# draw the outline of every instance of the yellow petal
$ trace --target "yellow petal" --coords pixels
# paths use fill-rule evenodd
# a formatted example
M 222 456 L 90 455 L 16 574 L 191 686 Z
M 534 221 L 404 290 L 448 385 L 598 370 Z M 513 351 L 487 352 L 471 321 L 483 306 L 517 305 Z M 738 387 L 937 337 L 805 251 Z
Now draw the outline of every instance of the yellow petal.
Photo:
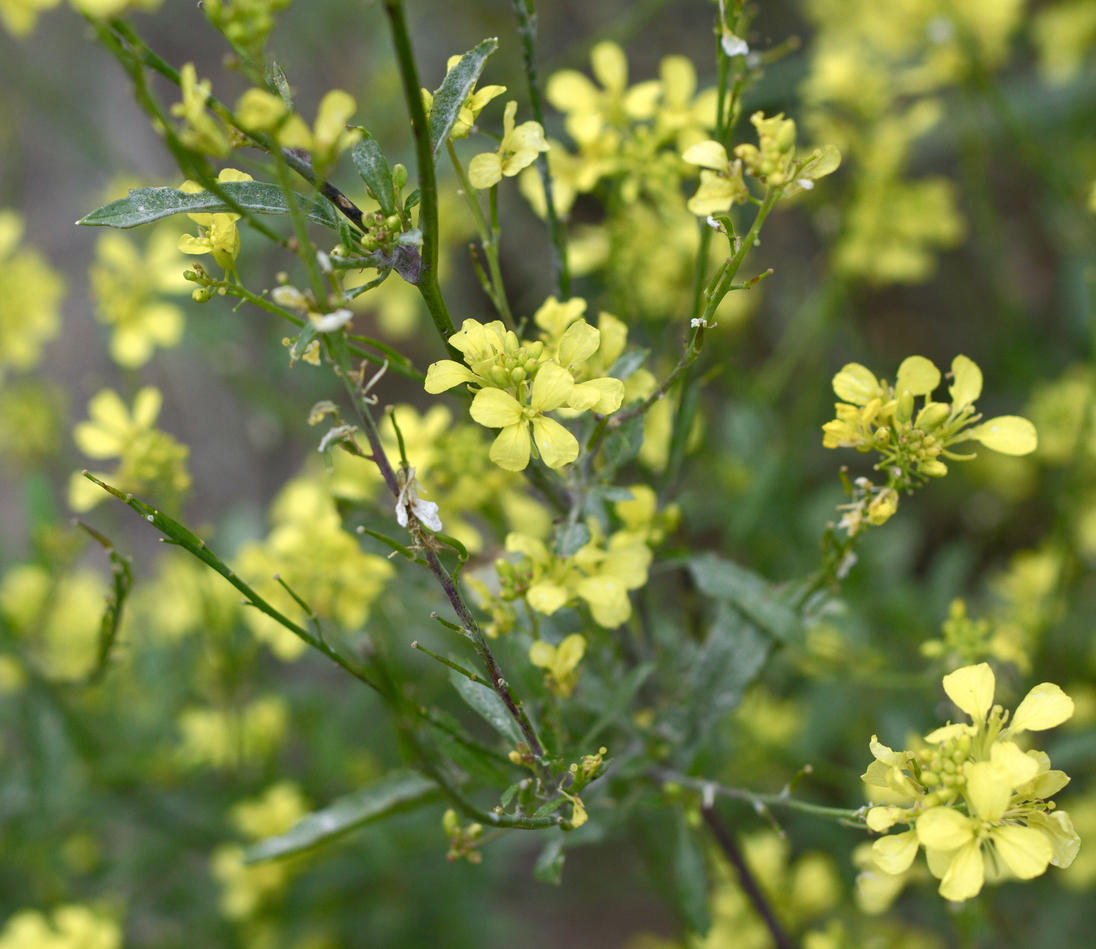
M 890 874 L 900 874 L 909 869 L 919 849 L 917 834 L 914 829 L 900 834 L 889 835 L 876 840 L 872 846 L 872 857 L 875 864 L 880 870 Z
M 1007 770 L 991 762 L 977 762 L 966 767 L 966 795 L 970 803 L 973 814 L 984 821 L 996 821 L 1001 819 L 1012 798 L 1012 788 Z
M 137 394 L 134 400 L 133 415 L 133 424 L 139 428 L 144 429 L 151 428 L 159 415 L 162 405 L 162 396 L 159 390 L 154 387 L 144 387 Z
M 683 153 L 682 158 L 687 163 L 718 171 L 725 169 L 729 162 L 726 150 L 723 145 L 713 140 L 707 140 L 691 146 Z
M 610 41 L 603 41 L 594 46 L 591 52 L 591 62 L 594 75 L 605 89 L 618 92 L 623 90 L 627 83 L 627 63 L 624 52 L 619 45 Z
M 624 397 L 625 387 L 622 381 L 609 377 L 602 377 L 575 386 L 568 401 L 568 406 L 583 411 L 591 409 L 601 415 L 610 414 L 620 408 Z
M 984 721 L 992 704 L 995 687 L 995 676 L 987 662 L 958 669 L 943 677 L 943 688 L 953 703 L 976 722 Z
M 1070 718 L 1074 711 L 1074 702 L 1056 683 L 1044 682 L 1031 689 L 1017 708 L 1012 718 L 1009 731 L 1013 733 L 1029 730 L 1045 730 L 1061 724 Z
M 531 663 L 535 666 L 542 668 L 550 669 L 554 663 L 555 657 L 555 648 L 543 640 L 537 640 L 531 644 L 529 651 L 529 658 Z
M 973 897 L 981 890 L 984 882 L 984 863 L 979 841 L 972 840 L 955 853 L 939 887 L 939 893 L 949 900 L 960 901 Z
M 583 657 L 586 649 L 586 640 L 581 634 L 569 634 L 560 644 L 557 650 L 556 667 L 559 673 L 566 674 L 572 672 L 579 664 Z
M 431 394 L 437 394 L 447 390 L 461 383 L 478 381 L 476 376 L 464 366 L 452 360 L 441 360 L 429 366 L 424 385 L 425 391 Z
M 470 408 L 471 417 L 478 423 L 487 427 L 496 428 L 515 425 L 523 421 L 522 408 L 515 398 L 508 393 L 496 388 L 484 388 L 477 393 Z
M 859 405 L 865 405 L 873 398 L 879 395 L 880 385 L 873 373 L 861 364 L 852 363 L 845 365 L 839 373 L 833 378 L 833 388 L 838 397 L 844 401 Z
M 539 367 L 533 383 L 530 399 L 530 406 L 537 412 L 548 412 L 566 404 L 574 387 L 574 379 L 571 373 L 558 364 L 550 362 Z
M 527 597 L 530 606 L 539 613 L 546 615 L 551 615 L 566 604 L 569 598 L 567 590 L 556 583 L 545 581 L 532 584 L 528 590 Z
M 474 189 L 481 190 L 491 187 L 499 182 L 502 176 L 502 164 L 498 155 L 492 152 L 479 154 L 473 157 L 468 166 L 468 174 L 469 182 Z
M 907 390 L 916 396 L 929 394 L 939 385 L 941 377 L 939 370 L 931 361 L 924 357 L 915 355 L 905 359 L 899 367 L 895 387 L 896 392 L 900 393 Z
M 558 358 L 559 363 L 563 366 L 581 365 L 598 350 L 601 340 L 601 332 L 582 318 L 569 325 L 562 335 L 559 345 Z
M 958 409 L 971 404 L 981 395 L 983 380 L 980 368 L 974 362 L 964 355 L 957 355 L 951 365 L 954 380 L 949 390 L 954 407 Z
M 1053 848 L 1047 836 L 1039 831 L 1029 827 L 1013 825 L 1003 825 L 992 830 L 991 838 L 997 852 L 1014 875 L 1021 879 L 1030 879 L 1044 873 L 1053 855 Z
M 989 448 L 1004 454 L 1019 456 L 1029 454 L 1037 448 L 1038 438 L 1035 427 L 1028 419 L 1016 416 L 1000 416 L 962 432 L 963 438 L 977 441 Z
M 973 836 L 972 820 L 950 807 L 935 807 L 927 810 L 917 819 L 916 830 L 919 841 L 927 848 L 946 851 L 955 850 L 966 844 Z
M 579 445 L 574 435 L 559 423 L 549 418 L 538 416 L 532 420 L 533 435 L 541 458 L 549 468 L 557 469 L 574 461 L 578 457 Z
M 502 429 L 492 445 L 489 454 L 490 460 L 504 470 L 515 471 L 521 471 L 528 465 L 530 450 L 530 439 L 527 425 L 523 421 Z

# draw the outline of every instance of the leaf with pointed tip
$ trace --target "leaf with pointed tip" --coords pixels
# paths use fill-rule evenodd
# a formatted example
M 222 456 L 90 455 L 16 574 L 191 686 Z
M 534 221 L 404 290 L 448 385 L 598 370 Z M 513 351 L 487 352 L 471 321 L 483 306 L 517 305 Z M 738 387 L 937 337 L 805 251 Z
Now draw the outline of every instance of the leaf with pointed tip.
M 709 552 L 690 559 L 689 569 L 700 591 L 715 599 L 729 602 L 752 622 L 778 640 L 786 642 L 795 638 L 800 626 L 799 617 L 765 578 L 737 564 Z
M 550 839 L 538 856 L 534 866 L 534 876 L 542 882 L 558 886 L 561 882 L 565 858 L 563 834 L 559 833 L 556 837 Z
M 292 856 L 313 849 L 362 826 L 401 811 L 424 805 L 440 797 L 440 790 L 435 783 L 414 772 L 396 770 L 374 784 L 337 799 L 325 808 L 308 814 L 286 833 L 263 840 L 247 849 L 243 855 L 246 864 Z
M 127 196 L 100 207 L 79 220 L 77 224 L 87 226 L 107 226 L 117 228 L 132 228 L 181 213 L 234 213 L 234 209 L 213 193 L 206 191 L 190 193 L 167 187 L 148 187 L 131 190 Z M 225 193 L 243 208 L 256 214 L 287 214 L 290 210 L 285 194 L 279 186 L 255 181 L 221 183 Z M 294 198 L 310 220 L 333 229 L 337 227 L 335 211 L 329 202 L 295 195 Z
M 441 86 L 435 93 L 429 117 L 431 152 L 436 157 L 449 135 L 466 100 L 473 90 L 487 59 L 498 47 L 498 38 L 487 38 L 462 56 L 460 60 L 446 75 Z
M 507 740 L 516 745 L 522 738 L 521 732 L 502 700 L 492 689 L 470 680 L 454 671 L 450 673 L 450 680 L 464 701 Z
M 591 533 L 588 527 L 580 522 L 569 524 L 563 524 L 555 533 L 555 545 L 556 551 L 560 557 L 571 557 L 591 541 Z
M 374 136 L 365 129 L 359 127 L 362 134 L 361 139 L 351 148 L 351 157 L 370 194 L 378 203 L 385 214 L 390 215 L 396 213 L 396 196 L 390 167 Z

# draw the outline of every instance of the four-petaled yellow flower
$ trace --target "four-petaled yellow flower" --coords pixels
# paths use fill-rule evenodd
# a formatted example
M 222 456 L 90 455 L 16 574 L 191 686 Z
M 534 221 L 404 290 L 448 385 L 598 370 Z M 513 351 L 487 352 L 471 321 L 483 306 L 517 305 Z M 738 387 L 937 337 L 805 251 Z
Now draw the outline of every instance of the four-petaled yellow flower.
M 206 108 L 206 104 L 210 97 L 211 84 L 209 80 L 198 82 L 194 63 L 185 63 L 180 71 L 180 89 L 183 101 L 172 106 L 172 114 L 185 120 L 179 136 L 184 144 L 195 151 L 214 156 L 222 157 L 228 154 L 232 147 L 230 138 L 221 122 L 210 115 Z
M 988 663 L 962 667 L 943 678 L 946 694 L 973 721 L 942 726 L 925 736 L 926 746 L 918 751 L 892 751 L 873 737 L 871 747 L 875 760 L 863 777 L 879 803 L 868 811 L 866 822 L 871 829 L 882 833 L 903 822 L 911 829 L 877 839 L 872 846 L 873 867 L 884 874 L 903 875 L 911 866 L 920 847 L 924 847 L 930 872 L 940 880 L 939 893 L 949 900 L 961 901 L 976 895 L 986 882 L 1011 877 L 1029 879 L 1042 874 L 1050 864 L 1068 868 L 1079 849 L 1079 839 L 1067 814 L 1048 799 L 1070 782 L 1065 772 L 1051 769 L 1048 755 L 1039 751 L 1025 751 L 1012 739 L 1021 732 L 1047 730 L 1064 722 L 1073 714 L 1073 702 L 1056 684 L 1045 682 L 1031 689 L 1012 715 L 993 703 L 996 679 Z
M 529 657 L 532 664 L 546 670 L 546 682 L 555 694 L 565 698 L 572 694 L 578 679 L 578 667 L 585 653 L 587 640 L 580 634 L 570 634 L 557 646 L 553 646 L 543 640 L 537 640 L 530 646 Z
M 240 238 L 236 222 L 240 215 L 233 213 L 191 213 L 186 216 L 199 225 L 199 236 L 183 235 L 179 238 L 178 249 L 184 254 L 211 254 L 219 266 L 230 272 L 235 269 L 235 261 L 240 251 Z M 248 173 L 225 167 L 218 175 L 217 182 L 239 182 L 254 180 Z M 179 190 L 188 193 L 198 193 L 204 190 L 197 182 L 187 180 L 181 184 Z
M 485 427 L 502 429 L 490 449 L 489 457 L 504 470 L 522 471 L 528 465 L 531 449 L 530 429 L 540 457 L 549 468 L 559 468 L 574 461 L 579 451 L 578 440 L 564 426 L 543 414 L 567 405 L 575 385 L 572 375 L 559 365 L 547 362 L 537 370 L 526 402 L 520 402 L 512 394 L 497 388 L 483 388 L 476 394 L 469 412 L 473 419 Z
M 534 121 L 527 121 L 515 127 L 516 101 L 510 100 L 505 107 L 503 136 L 497 151 L 478 154 L 469 162 L 468 177 L 472 187 L 482 190 L 496 185 L 503 176 L 512 177 L 535 161 L 538 153 L 548 151 L 549 147 L 540 124 Z
M 698 215 L 708 215 L 729 210 L 733 204 L 748 201 L 749 193 L 742 175 L 742 161 L 738 159 L 730 160 L 724 146 L 713 140 L 707 140 L 689 147 L 682 155 L 684 162 L 701 167 L 700 185 L 696 193 L 687 203 L 688 211 Z

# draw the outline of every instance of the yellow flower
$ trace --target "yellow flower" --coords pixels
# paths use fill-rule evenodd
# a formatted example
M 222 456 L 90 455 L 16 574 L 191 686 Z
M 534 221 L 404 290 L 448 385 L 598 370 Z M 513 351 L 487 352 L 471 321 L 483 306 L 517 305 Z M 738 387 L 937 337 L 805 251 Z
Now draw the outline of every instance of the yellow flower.
M 579 447 L 577 439 L 559 423 L 543 414 L 566 405 L 574 388 L 574 380 L 570 373 L 555 363 L 546 363 L 537 370 L 526 404 L 522 404 L 512 395 L 500 389 L 492 388 L 481 389 L 475 396 L 470 411 L 472 418 L 485 427 L 502 429 L 491 447 L 489 457 L 504 470 L 522 471 L 528 464 L 531 450 L 530 429 L 540 457 L 549 468 L 559 468 L 574 461 L 578 455 Z
M 879 838 L 871 848 L 873 867 L 884 874 L 905 874 L 921 846 L 925 848 L 929 871 L 940 880 L 939 893 L 949 900 L 960 901 L 976 895 L 986 881 L 1009 875 L 1025 880 L 1042 874 L 1050 864 L 1068 868 L 1077 853 L 1080 841 L 1066 813 L 1047 800 L 1070 782 L 1065 772 L 1050 769 L 1050 758 L 1041 751 L 1024 751 L 1011 739 L 1024 731 L 1048 730 L 1067 720 L 1073 713 L 1073 701 L 1054 683 L 1042 683 L 1030 690 L 1011 716 L 994 703 L 995 676 L 987 663 L 957 669 L 943 678 L 945 693 L 973 721 L 942 726 L 925 736 L 926 746 L 917 752 L 895 752 L 872 738 L 873 763 L 863 777 L 873 791 L 891 795 L 890 802 L 869 809 L 867 823 L 870 829 L 884 833 L 903 822 L 911 829 Z
M 0 20 L 11 35 L 17 38 L 28 36 L 34 29 L 37 21 L 38 14 L 57 5 L 60 0 L 0 0 Z
M 186 292 L 189 285 L 182 275 L 186 265 L 177 248 L 178 239 L 168 229 L 157 229 L 152 234 L 142 254 L 127 236 L 111 230 L 97 238 L 96 259 L 88 271 L 98 319 L 112 328 L 110 350 L 112 358 L 122 367 L 135 368 L 147 363 L 157 346 L 166 348 L 175 346 L 182 337 L 185 316 L 179 307 L 162 299 L 163 295 Z
M 263 762 L 282 744 L 289 722 L 289 709 L 284 699 L 272 695 L 258 698 L 240 707 L 228 709 L 205 707 L 189 707 L 180 712 L 176 723 L 181 738 L 175 752 L 181 765 L 191 768 L 206 767 L 215 769 L 232 768 Z
M 742 161 L 729 159 L 724 146 L 712 139 L 695 144 L 684 151 L 682 158 L 686 163 L 701 166 L 699 190 L 687 203 L 688 210 L 694 214 L 704 216 L 729 210 L 733 204 L 745 202 L 750 196 L 742 175 Z
M 570 634 L 557 646 L 553 646 L 542 640 L 535 641 L 530 647 L 529 657 L 532 664 L 546 670 L 546 681 L 554 693 L 564 698 L 569 697 L 572 693 L 578 680 L 578 667 L 585 653 L 587 640 L 580 634 Z
M 259 592 L 290 617 L 303 624 L 309 620 L 296 602 L 273 577 L 277 574 L 314 610 L 321 622 L 333 621 L 344 629 L 358 629 L 367 619 L 374 601 L 379 597 L 394 569 L 386 559 L 363 551 L 357 538 L 343 529 L 340 515 L 326 478 L 302 476 L 289 481 L 270 507 L 272 529 L 262 543 L 252 542 L 240 549 L 239 572 L 253 582 Z M 252 610 L 246 618 L 257 638 L 266 642 L 279 659 L 292 662 L 308 648 L 300 639 L 265 615 Z
M 56 908 L 49 916 L 34 910 L 23 909 L 10 916 L 0 933 L 0 946 L 4 949 L 122 949 L 122 930 L 116 921 L 85 906 L 67 903 Z
M 130 10 L 138 9 L 148 11 L 158 10 L 164 0 L 70 0 L 73 7 L 78 11 L 94 18 L 103 19 L 119 16 Z
M 549 147 L 540 124 L 534 121 L 527 121 L 515 128 L 516 101 L 510 100 L 505 107 L 503 137 L 496 152 L 481 153 L 473 157 L 468 167 L 468 179 L 473 188 L 482 190 L 498 183 L 503 176 L 513 177 L 535 161 L 538 153 L 548 151 Z
M 506 87 L 499 85 L 488 85 L 469 94 L 459 110 L 449 135 L 450 140 L 456 140 L 468 137 L 482 109 L 492 100 L 506 91 Z M 429 117 L 433 104 L 433 94 L 424 88 L 421 92 L 425 111 Z M 462 57 L 458 54 L 450 57 L 447 62 L 447 75 L 460 61 Z
M 199 236 L 183 235 L 178 240 L 178 250 L 186 254 L 211 254 L 219 266 L 230 272 L 235 269 L 235 261 L 240 251 L 240 236 L 235 222 L 240 218 L 236 213 L 191 213 L 186 216 L 199 225 Z M 217 182 L 240 182 L 253 180 L 249 174 L 230 168 L 225 168 L 218 175 Z M 178 189 L 187 193 L 200 193 L 204 188 L 196 182 L 187 179 Z
M 59 306 L 64 293 L 64 282 L 39 253 L 28 247 L 22 246 L 23 222 L 19 215 L 9 210 L 0 210 L 0 381 L 8 368 L 24 370 L 33 368 L 38 362 L 43 345 L 57 334 L 60 327 Z
M 137 494 L 155 490 L 159 495 L 158 502 L 168 505 L 177 504 L 190 486 L 190 477 L 185 465 L 189 449 L 167 434 L 153 427 L 161 407 L 162 397 L 158 389 L 147 387 L 139 391 L 134 400 L 132 414 L 114 390 L 101 390 L 88 404 L 89 420 L 79 423 L 74 430 L 74 440 L 84 454 L 95 459 L 120 458 L 115 472 L 96 475 L 121 490 Z M 70 483 L 70 504 L 77 510 L 88 510 L 106 496 L 102 489 L 76 474 Z
M 279 145 L 287 148 L 302 149 L 309 152 L 317 169 L 328 168 L 340 154 L 361 138 L 360 130 L 347 128 L 346 124 L 357 110 L 355 99 L 347 92 L 337 89 L 328 91 L 320 102 L 315 122 L 311 131 L 300 116 L 292 113 L 280 98 L 262 89 L 254 88 L 244 93 L 237 102 L 237 117 L 246 128 L 274 135 Z
M 209 80 L 198 82 L 194 63 L 185 63 L 180 71 L 180 86 L 182 101 L 172 106 L 172 114 L 183 119 L 184 123 L 179 135 L 184 144 L 195 151 L 218 157 L 226 156 L 232 148 L 231 141 L 222 123 L 207 112 L 206 104 L 209 99 L 211 85 Z

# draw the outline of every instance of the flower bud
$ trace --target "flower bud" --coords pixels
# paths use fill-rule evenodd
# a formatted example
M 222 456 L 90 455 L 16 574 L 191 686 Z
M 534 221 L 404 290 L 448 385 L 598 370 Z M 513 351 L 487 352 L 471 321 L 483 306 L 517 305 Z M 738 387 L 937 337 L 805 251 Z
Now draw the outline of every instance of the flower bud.
M 928 477 L 944 477 L 948 470 L 946 465 L 937 459 L 929 459 L 921 462 L 918 466 L 919 473 Z
M 408 172 L 406 167 L 401 163 L 396 163 L 392 169 L 392 176 L 394 188 L 398 193 L 406 185 L 408 178 Z
M 934 431 L 941 424 L 947 419 L 951 407 L 945 403 L 930 402 L 919 412 L 915 423 L 917 428 L 927 433 Z
M 906 423 L 911 421 L 914 404 L 914 395 L 907 389 L 902 392 L 897 401 L 895 412 L 896 417 L 899 422 Z

